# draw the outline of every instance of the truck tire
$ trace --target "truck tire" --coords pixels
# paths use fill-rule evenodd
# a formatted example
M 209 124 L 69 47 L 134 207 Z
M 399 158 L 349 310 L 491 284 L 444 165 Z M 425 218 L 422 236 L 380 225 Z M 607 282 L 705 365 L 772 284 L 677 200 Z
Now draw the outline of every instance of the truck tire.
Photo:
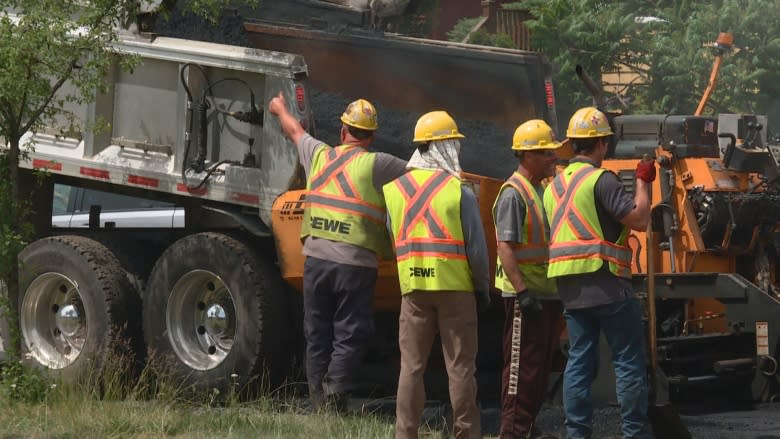
M 248 395 L 278 384 L 290 367 L 289 330 L 287 326 L 288 303 L 279 273 L 270 261 L 258 256 L 247 244 L 224 234 L 207 232 L 187 236 L 173 243 L 159 258 L 149 278 L 144 305 L 144 332 L 150 361 L 162 367 L 164 375 L 177 380 L 172 383 L 176 388 L 203 394 L 218 389 L 223 396 L 230 393 Z
M 140 323 L 137 317 L 140 310 L 140 302 L 117 258 L 103 245 L 87 237 L 66 235 L 39 239 L 28 246 L 19 254 L 20 276 L 19 322 L 23 357 L 33 365 L 43 367 L 67 384 L 83 383 L 100 384 L 107 374 L 132 373 L 137 365 L 137 340 L 140 335 Z

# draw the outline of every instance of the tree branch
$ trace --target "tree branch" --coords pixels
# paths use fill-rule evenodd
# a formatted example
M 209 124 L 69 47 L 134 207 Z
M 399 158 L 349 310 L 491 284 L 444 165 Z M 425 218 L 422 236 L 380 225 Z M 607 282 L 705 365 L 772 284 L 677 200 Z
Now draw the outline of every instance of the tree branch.
M 51 92 L 38 107 L 38 108 L 31 112 L 28 122 L 20 132 L 27 132 L 35 122 L 43 113 L 54 98 L 57 92 L 69 78 L 69 75 L 65 74 L 52 86 Z M 71 71 L 78 65 L 78 57 L 69 62 L 69 71 Z
M 23 121 L 22 121 L 25 109 L 27 105 L 28 94 L 29 90 L 29 84 L 32 74 L 32 69 L 33 61 L 27 64 L 24 92 L 20 100 L 19 111 L 15 125 L 18 127 L 22 125 Z M 21 131 L 23 133 L 27 131 L 26 129 Z
M 0 105 L 3 108 L 0 108 L 0 112 L 2 112 L 5 126 L 4 127 L 6 131 L 6 140 L 10 140 L 13 135 L 12 123 L 11 123 L 14 118 L 11 112 L 11 107 L 9 102 L 5 99 L 0 99 Z

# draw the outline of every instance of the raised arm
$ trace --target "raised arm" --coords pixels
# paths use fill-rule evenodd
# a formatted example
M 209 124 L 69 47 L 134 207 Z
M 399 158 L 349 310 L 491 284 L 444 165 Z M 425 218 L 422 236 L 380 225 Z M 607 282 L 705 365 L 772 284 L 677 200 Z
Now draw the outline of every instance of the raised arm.
M 306 133 L 303 127 L 297 119 L 287 110 L 286 100 L 281 92 L 269 102 L 268 108 L 270 112 L 278 117 L 283 131 L 287 137 L 297 145 L 299 145 L 301 139 Z

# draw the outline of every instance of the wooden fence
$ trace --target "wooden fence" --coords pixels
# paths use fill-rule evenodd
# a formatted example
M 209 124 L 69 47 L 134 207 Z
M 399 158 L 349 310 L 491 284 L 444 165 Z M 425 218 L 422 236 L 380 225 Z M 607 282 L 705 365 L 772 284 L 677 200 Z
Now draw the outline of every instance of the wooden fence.
M 524 24 L 526 20 L 530 18 L 529 12 L 525 10 L 505 9 L 499 8 L 496 15 L 496 27 L 497 33 L 501 33 L 509 35 L 513 41 L 516 48 L 524 50 L 533 50 L 531 45 L 530 32 Z

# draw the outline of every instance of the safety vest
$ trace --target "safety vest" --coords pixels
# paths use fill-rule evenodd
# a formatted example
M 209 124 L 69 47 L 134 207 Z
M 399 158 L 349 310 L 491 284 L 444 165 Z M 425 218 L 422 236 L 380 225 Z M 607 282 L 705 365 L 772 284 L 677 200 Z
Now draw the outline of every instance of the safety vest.
M 415 169 L 387 184 L 383 188 L 394 239 L 401 294 L 407 294 L 413 291 L 474 291 L 472 275 L 467 258 L 461 219 L 461 181 L 445 172 L 431 170 Z
M 350 145 L 343 145 L 333 148 L 319 148 L 314 155 L 308 180 L 304 218 L 301 233 L 302 240 L 310 235 L 314 237 L 356 245 L 383 255 L 388 254 L 390 246 L 386 230 L 386 212 L 383 197 L 374 187 L 373 174 L 375 155 L 359 147 Z
M 515 190 L 525 202 L 525 217 L 521 229 L 521 234 L 519 242 L 510 244 L 527 288 L 537 294 L 550 295 L 557 293 L 555 281 L 547 277 L 549 255 L 548 250 L 549 241 L 545 218 L 542 206 L 542 200 L 533 186 L 526 178 L 516 171 L 502 186 L 499 192 L 499 197 L 504 190 Z M 497 258 L 495 281 L 495 287 L 504 292 L 517 292 L 504 271 L 500 259 Z M 496 210 L 497 198 L 493 208 L 494 220 L 496 217 Z
M 547 188 L 544 195 L 544 206 L 551 226 L 550 253 L 548 276 L 553 277 L 595 272 L 603 265 L 604 261 L 608 262 L 610 271 L 617 276 L 630 278 L 631 249 L 626 244 L 629 229 L 624 225 L 617 241 L 613 243 L 604 239 L 603 231 L 598 217 L 594 193 L 597 180 L 605 170 L 595 167 L 588 163 L 577 162 L 568 166 L 563 172 L 559 174 Z

